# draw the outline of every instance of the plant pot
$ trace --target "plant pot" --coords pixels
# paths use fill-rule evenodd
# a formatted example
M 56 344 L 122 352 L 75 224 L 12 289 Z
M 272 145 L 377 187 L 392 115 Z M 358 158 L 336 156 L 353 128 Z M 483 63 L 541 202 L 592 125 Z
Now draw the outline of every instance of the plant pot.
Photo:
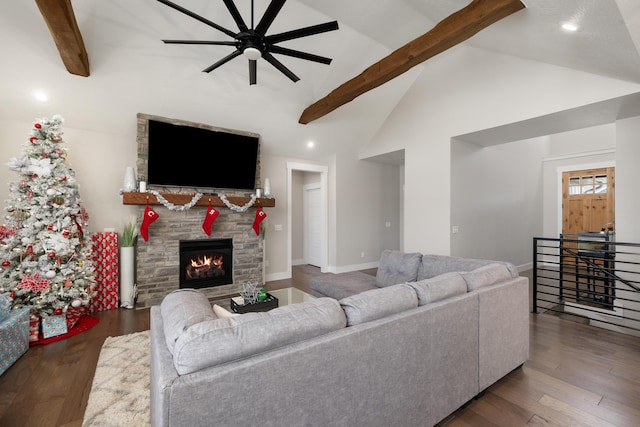
M 135 247 L 120 247 L 120 295 L 121 307 L 126 308 L 134 308 L 135 302 L 136 287 L 135 282 Z

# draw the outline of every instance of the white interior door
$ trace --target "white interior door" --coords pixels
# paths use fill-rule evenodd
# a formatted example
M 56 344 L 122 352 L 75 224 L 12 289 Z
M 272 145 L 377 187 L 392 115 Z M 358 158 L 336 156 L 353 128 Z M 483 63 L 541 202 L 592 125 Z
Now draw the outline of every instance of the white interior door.
M 304 208 L 304 256 L 308 264 L 320 267 L 322 262 L 321 257 L 321 234 L 322 224 L 321 193 L 319 184 L 311 184 L 304 187 L 304 200 L 303 204 Z

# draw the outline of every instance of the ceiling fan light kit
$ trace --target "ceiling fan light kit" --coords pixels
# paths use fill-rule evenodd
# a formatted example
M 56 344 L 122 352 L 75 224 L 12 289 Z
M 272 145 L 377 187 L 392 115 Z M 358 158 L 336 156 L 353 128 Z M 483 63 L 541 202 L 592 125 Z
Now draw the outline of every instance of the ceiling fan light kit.
M 295 74 L 273 56 L 272 54 L 279 54 L 329 65 L 332 59 L 301 51 L 277 46 L 277 43 L 331 31 L 338 29 L 338 22 L 334 21 L 302 28 L 272 35 L 265 35 L 287 0 L 272 0 L 258 24 L 254 27 L 254 1 L 251 0 L 251 28 L 248 27 L 238 10 L 233 0 L 222 0 L 238 27 L 239 32 L 234 32 L 215 23 L 168 0 L 156 0 L 167 6 L 220 31 L 235 40 L 231 41 L 187 40 L 162 40 L 168 44 L 185 44 L 235 46 L 235 51 L 203 70 L 208 73 L 242 54 L 249 62 L 249 85 L 257 84 L 257 60 L 263 58 L 282 73 L 294 82 L 300 80 Z

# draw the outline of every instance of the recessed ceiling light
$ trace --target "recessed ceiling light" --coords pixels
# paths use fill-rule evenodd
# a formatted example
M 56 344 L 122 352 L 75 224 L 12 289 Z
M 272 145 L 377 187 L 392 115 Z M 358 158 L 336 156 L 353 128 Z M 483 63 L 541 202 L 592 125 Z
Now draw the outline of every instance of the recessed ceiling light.
M 307 143 L 307 147 L 309 148 L 313 148 L 315 145 L 316 144 L 312 141 L 310 141 Z
M 48 97 L 45 92 L 38 91 L 34 93 L 34 97 L 39 101 L 43 102 L 48 100 Z
M 581 28 L 575 23 L 567 21 L 561 23 L 561 27 L 565 30 L 571 32 L 575 32 L 579 30 Z

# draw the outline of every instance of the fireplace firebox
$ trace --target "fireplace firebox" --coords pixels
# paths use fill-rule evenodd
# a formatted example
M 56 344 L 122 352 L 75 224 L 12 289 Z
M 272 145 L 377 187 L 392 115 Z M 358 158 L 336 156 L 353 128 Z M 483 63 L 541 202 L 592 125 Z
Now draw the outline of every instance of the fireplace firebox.
M 229 284 L 233 284 L 233 246 L 232 239 L 207 239 L 203 240 L 181 240 L 179 243 L 179 257 L 180 261 L 179 288 L 205 288 Z

